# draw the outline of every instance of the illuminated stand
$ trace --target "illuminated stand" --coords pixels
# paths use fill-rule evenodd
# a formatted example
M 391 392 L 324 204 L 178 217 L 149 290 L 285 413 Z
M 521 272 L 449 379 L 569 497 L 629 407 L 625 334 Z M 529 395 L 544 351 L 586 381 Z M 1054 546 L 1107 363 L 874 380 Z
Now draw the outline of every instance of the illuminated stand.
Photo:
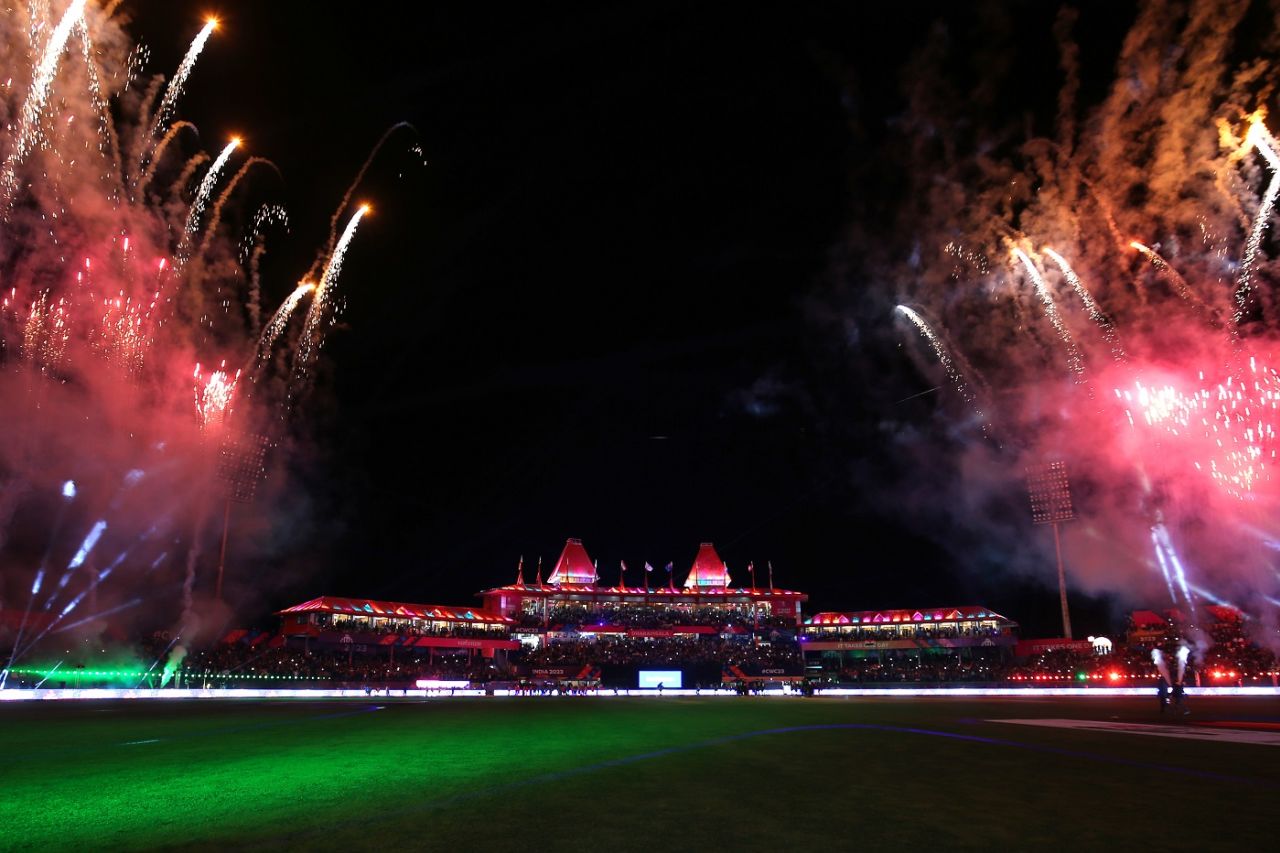
M 803 604 L 809 597 L 802 592 L 774 588 L 771 583 L 768 589 L 733 587 L 727 568 L 711 543 L 701 543 L 686 580 L 678 585 L 669 568 L 664 586 L 650 586 L 646 571 L 643 586 L 626 586 L 622 577 L 616 586 L 601 585 L 594 565 L 580 539 L 567 541 L 551 575 L 544 582 L 540 572 L 534 582 L 526 584 L 522 568 L 515 583 L 479 592 L 487 610 L 511 617 L 540 623 L 526 626 L 525 633 L 538 636 L 534 645 L 541 645 L 553 631 L 547 614 L 557 606 L 576 606 L 595 614 L 603 608 L 625 608 L 637 611 L 668 608 L 689 611 L 701 608 L 722 609 L 726 615 L 744 615 L 748 620 L 773 619 L 794 631 L 801 625 Z M 718 633 L 717 625 L 681 625 L 663 630 L 637 629 L 602 624 L 593 626 L 592 633 L 626 634 L 633 636 L 664 637 L 679 633 Z
M 1063 522 L 1074 520 L 1075 515 L 1065 463 L 1056 461 L 1027 469 L 1027 482 L 1033 523 L 1037 525 L 1052 524 L 1057 564 L 1057 570 L 1064 638 L 1072 640 L 1072 635 L 1065 581 L 1065 573 L 1061 547 L 1059 525 Z

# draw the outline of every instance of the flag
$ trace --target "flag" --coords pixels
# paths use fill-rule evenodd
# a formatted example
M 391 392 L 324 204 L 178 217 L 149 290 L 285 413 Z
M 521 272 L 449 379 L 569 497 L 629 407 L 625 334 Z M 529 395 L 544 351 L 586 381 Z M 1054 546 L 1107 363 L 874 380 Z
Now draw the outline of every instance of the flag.
M 650 573 L 654 571 L 653 567 L 650 563 L 646 561 L 644 565 L 645 571 Z
M 625 559 L 620 561 L 621 570 L 625 572 L 627 571 L 627 567 L 625 563 Z
M 666 572 L 671 573 L 673 570 L 673 562 L 669 562 L 666 566 L 665 568 Z

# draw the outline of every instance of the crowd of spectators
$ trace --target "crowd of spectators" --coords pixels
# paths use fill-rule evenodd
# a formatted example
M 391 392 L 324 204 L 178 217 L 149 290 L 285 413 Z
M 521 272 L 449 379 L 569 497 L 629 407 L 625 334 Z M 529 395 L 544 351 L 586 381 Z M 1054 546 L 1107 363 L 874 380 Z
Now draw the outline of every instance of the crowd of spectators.
M 802 663 L 798 647 L 793 643 L 755 643 L 713 637 L 691 638 L 663 638 L 603 637 L 595 641 L 575 641 L 553 642 L 525 654 L 520 662 L 532 667 L 563 665 L 667 665 L 717 663 L 723 666 L 756 666 L 768 668 L 784 668 L 796 674 L 802 673 Z
M 1133 686 L 1154 683 L 1159 673 L 1148 648 L 1119 646 L 1112 653 L 1104 655 L 1080 651 L 1052 650 L 1023 660 L 1003 659 L 997 654 L 966 659 L 956 655 L 938 656 L 892 655 L 874 656 L 842 661 L 838 672 L 827 670 L 825 676 L 844 682 L 867 684 L 978 682 L 1003 685 L 1047 683 Z M 1253 646 L 1239 647 L 1214 645 L 1202 656 L 1193 656 L 1184 677 L 1188 684 L 1276 684 L 1277 661 L 1271 653 Z M 1172 679 L 1177 680 L 1176 658 L 1169 653 L 1167 665 Z
M 182 662 L 179 675 L 189 686 L 235 686 L 253 677 L 275 678 L 284 681 L 355 684 L 374 683 L 411 683 L 419 679 L 489 681 L 503 674 L 486 660 L 468 660 L 466 655 L 419 655 L 405 652 L 392 656 L 384 652 L 360 654 L 350 651 L 304 649 L 284 645 L 266 648 L 241 644 L 218 644 L 210 648 L 188 655 Z
M 586 667 L 636 666 L 651 667 L 708 666 L 754 668 L 814 676 L 824 682 L 856 684 L 1026 684 L 1153 685 L 1158 673 L 1149 644 L 1116 644 L 1110 654 L 1054 649 L 1028 658 L 1011 658 L 1009 648 L 973 649 L 964 654 L 917 653 L 913 650 L 811 654 L 806 668 L 800 645 L 787 635 L 773 634 L 772 640 L 722 637 L 719 633 L 654 637 L 601 633 L 591 639 L 557 640 L 492 659 L 453 650 L 349 644 L 342 648 L 286 644 L 282 637 L 256 634 L 237 642 L 217 644 L 182 655 L 171 638 L 159 634 L 144 639 L 136 652 L 150 684 L 159 680 L 167 665 L 178 667 L 170 684 L 185 686 L 269 686 L 274 678 L 282 686 L 331 685 L 410 685 L 418 679 L 464 680 L 476 683 L 512 681 L 539 667 L 571 666 Z M 1195 642 L 1186 677 L 1187 684 L 1277 684 L 1280 667 L 1275 655 L 1250 641 L 1237 626 L 1219 625 Z M 672 609 L 665 616 L 675 619 L 721 620 L 726 612 L 722 608 Z M 1182 641 L 1172 635 L 1161 640 L 1171 672 L 1176 674 L 1175 648 Z M 621 608 L 604 612 L 607 619 L 623 620 L 658 615 Z M 559 615 L 568 619 L 591 613 L 599 620 L 601 610 L 565 608 Z
M 1004 634 L 1004 628 L 958 625 L 953 628 L 942 628 L 929 624 L 885 624 L 885 625 L 825 626 L 810 625 L 805 627 L 805 634 L 815 640 L 880 640 L 892 638 L 915 638 L 919 639 L 996 637 Z
M 389 619 L 381 618 L 376 621 L 352 616 L 331 614 L 317 614 L 316 626 L 322 630 L 382 635 L 393 634 L 408 636 L 434 636 L 480 638 L 507 637 L 508 631 L 505 626 L 486 627 L 460 622 L 425 622 L 406 619 Z

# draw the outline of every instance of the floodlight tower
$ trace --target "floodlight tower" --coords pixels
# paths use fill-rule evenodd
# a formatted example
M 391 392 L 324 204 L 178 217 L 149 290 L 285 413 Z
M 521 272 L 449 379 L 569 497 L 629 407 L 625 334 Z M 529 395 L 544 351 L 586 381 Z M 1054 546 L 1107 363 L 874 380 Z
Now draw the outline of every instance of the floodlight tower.
M 1057 562 L 1057 569 L 1064 638 L 1073 639 L 1069 615 L 1059 528 L 1060 523 L 1076 519 L 1065 464 L 1061 460 L 1027 468 L 1026 475 L 1033 523 L 1037 525 L 1052 524 Z
M 221 601 L 231 506 L 233 502 L 247 504 L 254 500 L 258 486 L 266 478 L 266 455 L 272 444 L 267 436 L 249 433 L 228 435 L 220 445 L 217 466 L 217 475 L 227 488 L 215 595 Z

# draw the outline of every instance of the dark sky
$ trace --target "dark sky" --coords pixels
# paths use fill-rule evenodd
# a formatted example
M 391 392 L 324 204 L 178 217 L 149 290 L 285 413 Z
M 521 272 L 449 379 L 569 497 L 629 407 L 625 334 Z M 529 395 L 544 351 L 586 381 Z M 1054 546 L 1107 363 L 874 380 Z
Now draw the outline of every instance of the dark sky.
M 288 205 L 293 228 L 266 265 L 268 288 L 279 300 L 306 268 L 347 183 L 383 130 L 398 120 L 413 123 L 428 166 L 414 165 L 411 133 L 392 140 L 361 194 L 376 206 L 346 260 L 344 328 L 329 338 L 320 388 L 306 407 L 306 445 L 291 462 L 290 512 L 264 554 L 242 557 L 241 578 L 275 577 L 260 601 L 246 595 L 246 614 L 324 593 L 467 604 L 477 590 L 511 581 L 517 559 L 554 561 L 566 536 L 581 537 L 611 584 L 624 558 L 636 583 L 644 561 L 687 569 L 700 541 L 713 541 L 741 581 L 748 561 L 773 562 L 778 584 L 811 592 L 809 610 L 984 603 L 1028 624 L 1028 633 L 1052 633 L 1057 597 L 1040 587 L 962 574 L 919 522 L 876 497 L 852 472 L 876 453 L 875 412 L 860 408 L 857 372 L 843 373 L 829 326 L 818 322 L 834 275 L 833 254 L 851 220 L 889 202 L 859 185 L 857 163 L 902 105 L 896 78 L 932 21 L 941 17 L 961 34 L 973 23 L 951 5 L 773 4 L 770 8 L 636 2 L 555 11 L 533 5 L 500 10 L 479 4 L 219 2 L 213 5 L 130 0 L 134 33 L 153 48 L 152 69 L 172 69 L 209 10 L 225 21 L 197 67 L 181 112 L 200 126 L 209 149 L 232 132 L 245 133 L 250 151 L 273 159 L 286 178 L 261 190 Z M 1013 8 L 1043 34 L 1027 46 L 1027 85 L 1052 76 L 1051 11 L 1026 2 Z M 929 388 L 906 365 L 880 400 Z

